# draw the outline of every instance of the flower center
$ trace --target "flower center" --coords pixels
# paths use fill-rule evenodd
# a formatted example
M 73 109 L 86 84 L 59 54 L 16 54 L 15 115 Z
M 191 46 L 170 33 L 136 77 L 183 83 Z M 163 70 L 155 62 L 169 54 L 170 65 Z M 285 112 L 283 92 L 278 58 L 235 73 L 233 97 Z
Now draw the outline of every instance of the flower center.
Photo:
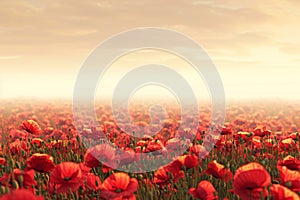
M 124 190 L 118 188 L 118 189 L 115 190 L 115 192 L 120 193 Z
M 65 176 L 64 181 L 68 181 L 71 180 L 71 177 L 66 177 Z

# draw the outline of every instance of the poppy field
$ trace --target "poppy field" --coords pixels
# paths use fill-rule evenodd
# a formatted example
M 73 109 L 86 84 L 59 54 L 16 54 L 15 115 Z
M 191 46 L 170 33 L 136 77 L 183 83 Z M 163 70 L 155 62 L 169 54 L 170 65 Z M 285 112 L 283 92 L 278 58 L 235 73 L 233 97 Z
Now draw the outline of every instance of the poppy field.
M 191 116 L 187 116 L 191 129 L 179 130 L 180 114 L 177 107 L 167 106 L 168 118 L 163 120 L 163 128 L 153 134 L 151 127 L 137 137 L 128 134 L 118 126 L 109 107 L 105 105 L 97 105 L 95 111 L 97 116 L 98 124 L 84 124 L 80 127 L 76 126 L 73 118 L 71 102 L 57 101 L 50 102 L 38 101 L 5 100 L 0 102 L 0 137 L 1 141 L 0 156 L 0 200 L 13 199 L 93 199 L 120 200 L 145 199 L 149 200 L 168 199 L 200 199 L 204 200 L 223 199 L 233 199 L 254 200 L 258 199 L 291 200 L 299 200 L 300 190 L 300 108 L 297 102 L 269 102 L 261 101 L 232 103 L 226 107 L 226 116 L 224 124 L 220 127 L 221 134 L 213 136 L 207 135 L 210 126 L 211 109 L 204 106 L 200 108 L 200 120 L 195 119 Z M 145 153 L 153 153 L 156 159 L 165 160 L 169 159 L 173 161 L 153 171 L 132 173 L 127 171 L 140 159 L 140 155 Z M 149 126 L 150 117 L 145 106 L 133 106 L 130 111 L 130 116 L 135 123 L 142 127 Z M 177 156 L 175 148 L 182 145 L 187 147 L 183 154 Z M 120 156 L 114 147 L 105 142 L 106 139 L 125 153 Z M 107 166 L 99 160 L 111 160 L 114 165 Z M 151 166 L 150 162 L 138 162 Z

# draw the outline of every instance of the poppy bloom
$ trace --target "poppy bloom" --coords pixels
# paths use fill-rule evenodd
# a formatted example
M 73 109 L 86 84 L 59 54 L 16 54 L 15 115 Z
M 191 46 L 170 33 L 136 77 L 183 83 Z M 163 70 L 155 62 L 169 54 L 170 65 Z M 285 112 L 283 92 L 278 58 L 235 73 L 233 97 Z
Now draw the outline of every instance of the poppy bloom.
M 52 171 L 50 175 L 50 181 L 49 179 L 50 187 L 54 185 L 55 191 L 55 192 L 60 193 L 65 193 L 70 191 L 68 190 L 74 191 L 78 190 L 79 187 L 83 185 L 85 179 L 85 175 L 83 174 L 79 165 L 79 164 L 71 162 L 65 162 L 58 164 Z
M 80 163 L 79 162 L 79 166 L 81 170 L 84 174 L 86 174 L 90 172 L 91 168 L 86 166 L 84 162 Z
M 31 157 L 27 159 L 27 168 L 29 169 L 33 169 L 38 172 L 48 172 L 52 170 L 55 166 L 53 162 L 53 157 L 47 154 L 34 153 Z
M 20 187 L 26 188 L 29 190 L 33 190 L 34 187 L 32 187 L 38 185 L 34 179 L 34 170 L 29 170 L 25 171 L 18 169 L 14 169 L 13 171 L 14 179 L 18 181 Z M 12 178 L 12 174 L 5 174 L 4 176 L 0 178 L 0 182 L 4 185 L 9 181 L 9 187 L 13 188 L 12 187 L 12 183 L 11 182 Z
M 43 130 L 43 134 L 47 135 L 51 134 L 54 130 L 54 128 L 52 127 L 47 127 Z
M 221 149 L 224 147 L 225 141 L 224 137 L 221 135 L 217 141 L 214 145 L 216 148 Z
M 38 123 L 33 120 L 26 120 L 28 121 L 24 121 L 20 126 L 20 129 L 24 130 L 29 133 L 31 134 L 38 135 L 40 134 L 41 130 L 40 125 L 39 127 Z
M 198 184 L 197 188 L 190 188 L 188 193 L 191 194 L 194 198 L 204 200 L 217 200 L 218 198 L 217 192 L 214 187 L 211 183 L 205 180 L 203 181 L 202 181 Z
M 261 142 L 262 138 L 259 136 L 255 136 L 252 138 L 252 142 L 253 146 L 259 149 L 263 148 L 262 147 L 262 140 Z
M 87 176 L 86 185 L 87 189 L 97 191 L 95 190 L 99 190 L 101 187 L 101 181 L 99 177 L 92 173 L 88 173 Z
M 255 199 L 259 199 L 262 197 L 266 197 L 268 194 L 267 188 L 271 183 L 271 178 L 269 174 L 265 169 L 263 166 L 258 163 L 253 162 L 242 166 L 236 170 L 236 172 L 234 176 L 234 183 L 233 181 L 234 189 L 234 193 L 240 196 L 241 199 L 246 200 Z
M 294 140 L 291 138 L 287 138 L 282 140 L 279 142 L 280 147 L 284 150 L 290 150 L 294 149 L 296 145 Z
M 288 169 L 293 170 L 300 170 L 300 161 L 296 158 L 292 156 L 288 155 L 289 156 L 286 156 L 283 160 L 278 162 L 278 166 L 286 166 Z
M 290 138 L 296 140 L 298 138 L 300 138 L 300 133 L 296 132 L 292 132 L 294 133 L 289 134 L 288 138 Z
M 170 164 L 164 167 L 160 167 L 155 173 L 154 176 L 153 183 L 155 183 L 162 187 L 166 186 L 170 181 L 175 182 L 177 182 L 179 179 L 184 177 L 184 173 L 181 170 L 182 165 L 177 159 Z
M 40 138 L 34 138 L 32 139 L 31 140 L 31 144 L 37 146 L 37 147 L 41 147 L 44 142 L 45 141 Z
M 59 149 L 63 147 L 64 145 L 63 141 L 61 140 L 51 140 L 51 142 L 47 144 L 47 148 L 52 149 Z
M 252 133 L 248 132 L 239 131 L 238 133 L 234 135 L 235 139 L 236 140 L 243 139 L 245 141 L 249 141 L 252 137 Z
M 269 130 L 267 130 L 266 126 L 260 126 L 262 125 L 258 126 L 253 130 L 254 135 L 257 136 L 263 137 L 267 135 L 270 135 L 271 133 L 271 131 Z
M 232 130 L 231 127 L 227 126 L 223 126 L 225 127 L 222 127 L 221 135 L 231 135 L 232 134 Z
M 109 163 L 113 168 L 116 168 L 117 167 L 116 156 L 114 148 L 107 144 L 99 144 L 87 150 L 87 151 L 84 157 L 85 163 L 86 166 L 92 168 L 101 166 L 101 162 L 99 161 L 105 161 Z M 104 173 L 108 172 L 111 168 L 103 164 L 102 169 Z
M 275 146 L 275 141 L 273 139 L 269 138 L 267 139 L 266 139 L 263 141 L 265 145 L 265 147 L 266 147 L 270 148 Z
M 232 174 L 230 170 L 225 168 L 225 166 L 221 164 L 220 164 L 215 160 L 211 162 L 208 165 L 206 172 L 206 174 L 209 174 L 215 177 L 215 178 L 222 179 L 224 181 L 228 181 L 232 179 Z
M 28 132 L 26 132 L 19 130 L 14 129 L 9 132 L 10 141 L 14 141 L 21 138 L 24 140 L 28 137 Z
M 107 200 L 113 199 L 117 200 L 118 199 L 135 199 L 135 195 L 133 194 L 138 188 L 138 181 L 134 178 L 130 178 L 128 174 L 122 172 L 118 172 L 113 174 L 104 180 L 104 181 L 101 186 L 101 197 Z
M 143 140 L 139 140 L 136 144 L 138 145 L 136 146 L 146 146 L 148 142 Z
M 19 199 L 28 200 L 44 200 L 44 197 L 42 196 L 35 196 L 31 191 L 24 189 L 18 189 L 13 191 L 10 193 L 6 194 L 2 196 L 1 196 L 0 200 L 21 200 Z
M 300 172 L 288 169 L 288 168 L 284 166 L 282 167 L 278 167 L 278 169 L 280 173 L 280 177 L 282 184 L 283 184 L 292 190 L 296 192 L 299 192 L 300 190 Z
M 16 140 L 13 142 L 9 144 L 11 153 L 13 155 L 21 154 L 21 152 L 24 158 L 26 154 L 26 153 L 28 150 L 27 143 L 25 141 L 17 139 L 18 140 Z
M 274 200 L 299 200 L 300 198 L 296 193 L 285 187 L 279 184 L 273 184 L 270 188 L 271 195 Z
M 0 165 L 4 165 L 2 166 L 6 165 L 6 159 L 2 157 L 0 157 Z
M 203 145 L 192 145 L 191 147 L 190 145 L 189 151 L 190 153 L 195 155 L 202 159 L 208 156 L 209 154 L 209 153 Z
M 154 139 L 156 140 L 149 141 L 148 145 L 147 145 L 146 149 L 144 149 L 143 153 L 153 152 L 154 154 L 157 153 L 156 151 L 162 150 L 162 152 L 165 152 L 166 150 L 163 144 L 160 140 Z
M 183 165 L 188 169 L 198 166 L 198 157 L 194 155 L 184 155 L 182 156 L 181 156 L 177 158 L 180 162 Z

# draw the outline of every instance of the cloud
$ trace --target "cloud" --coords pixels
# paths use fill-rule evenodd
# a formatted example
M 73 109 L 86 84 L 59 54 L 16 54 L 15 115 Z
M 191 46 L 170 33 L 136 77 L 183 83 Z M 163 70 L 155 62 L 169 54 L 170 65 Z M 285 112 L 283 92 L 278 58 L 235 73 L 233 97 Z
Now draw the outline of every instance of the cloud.
M 21 58 L 23 56 L 0 56 L 0 60 L 9 60 Z
M 298 57 L 300 54 L 300 43 L 280 43 L 279 46 L 280 44 L 280 48 L 279 48 L 281 52 L 283 52 L 285 54 L 290 55 L 294 55 Z
M 222 60 L 227 56 L 226 63 L 233 58 L 237 60 L 252 60 L 256 63 L 255 52 L 260 52 L 269 47 L 279 49 L 285 55 L 294 54 L 298 52 L 296 45 L 292 46 L 293 42 L 299 39 L 300 31 L 300 18 L 295 17 L 300 5 L 295 1 L 291 0 L 287 1 L 279 0 L 275 2 L 271 0 L 267 0 L 267 3 L 256 0 L 249 2 L 237 0 L 225 0 L 221 2 L 214 0 L 188 1 L 163 1 L 159 3 L 145 0 L 135 1 L 120 1 L 116 0 L 106 1 L 91 0 L 83 1 L 63 0 L 17 0 L 13 1 L 4 0 L 0 2 L 0 55 L 22 55 L 30 57 L 39 57 L 48 56 L 48 59 L 59 57 L 84 57 L 101 42 L 115 34 L 138 27 L 160 27 L 173 29 L 187 35 L 196 41 L 216 59 Z M 58 64 L 52 67 L 65 67 Z M 291 45 L 282 45 L 289 42 Z
M 179 31 L 184 30 L 186 34 L 193 34 L 197 39 L 202 40 L 207 43 L 215 41 L 219 42 L 236 36 L 239 32 L 260 27 L 270 22 L 272 17 L 256 8 L 248 7 L 232 7 L 210 1 L 213 3 L 195 5 L 190 1 L 180 1 L 176 2 L 164 1 L 159 4 L 151 1 L 98 1 L 94 0 L 82 1 L 75 1 L 67 0 L 63 1 L 55 0 L 40 0 L 40 6 L 34 6 L 35 0 L 25 1 L 18 0 L 14 1 L 1 1 L 1 6 L 0 19 L 6 19 L 1 21 L 2 32 L 0 34 L 1 51 L 5 49 L 10 52 L 14 52 L 38 54 L 44 51 L 73 54 L 71 52 L 81 49 L 87 50 L 111 35 L 129 29 L 142 26 L 148 26 L 169 27 L 174 28 Z M 78 44 L 76 49 L 70 50 L 74 43 Z M 68 48 L 68 52 L 64 51 Z

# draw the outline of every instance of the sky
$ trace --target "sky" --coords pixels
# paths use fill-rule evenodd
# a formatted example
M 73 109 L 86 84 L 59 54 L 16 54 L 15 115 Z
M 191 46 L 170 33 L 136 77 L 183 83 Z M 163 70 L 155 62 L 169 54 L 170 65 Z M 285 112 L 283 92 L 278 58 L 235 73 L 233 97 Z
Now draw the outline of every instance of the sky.
M 28 97 L 47 98 L 72 98 L 75 83 L 79 70 L 90 53 L 102 42 L 108 38 L 121 32 L 141 27 L 157 27 L 170 29 L 182 33 L 195 41 L 206 51 L 218 70 L 222 81 L 227 99 L 269 98 L 300 99 L 300 0 L 267 0 L 263 1 L 255 0 L 250 1 L 240 0 L 182 0 L 148 1 L 142 0 L 120 1 L 88 0 L 84 1 L 74 0 L 0 0 L 0 98 L 24 98 Z M 199 88 L 208 94 L 202 81 L 190 70 L 188 64 L 173 55 L 163 52 L 143 51 L 128 55 L 112 64 L 110 72 L 103 79 L 97 92 L 101 96 L 102 92 L 111 94 L 118 80 L 130 67 L 152 62 L 166 64 L 172 66 L 180 72 L 195 88 Z M 137 92 L 141 95 L 167 92 L 154 86 Z

